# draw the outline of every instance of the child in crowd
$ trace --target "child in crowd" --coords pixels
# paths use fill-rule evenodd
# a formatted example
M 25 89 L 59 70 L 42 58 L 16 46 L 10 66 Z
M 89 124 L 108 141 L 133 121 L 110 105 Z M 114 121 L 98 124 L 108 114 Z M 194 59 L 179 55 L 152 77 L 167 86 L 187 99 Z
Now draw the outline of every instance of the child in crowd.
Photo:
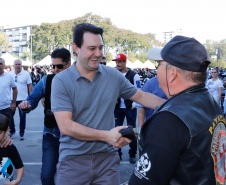
M 0 148 L 0 185 L 9 185 L 13 184 L 14 185 L 18 185 L 20 182 L 22 178 L 24 170 L 23 164 L 19 154 L 15 146 L 13 145 L 9 146 L 5 147 L 7 148 Z M 0 115 L 0 142 L 4 137 L 7 132 L 8 132 L 9 128 L 8 129 L 9 123 L 9 121 L 7 117 L 1 114 Z M 17 170 L 17 177 L 14 181 L 13 178 L 14 165 Z

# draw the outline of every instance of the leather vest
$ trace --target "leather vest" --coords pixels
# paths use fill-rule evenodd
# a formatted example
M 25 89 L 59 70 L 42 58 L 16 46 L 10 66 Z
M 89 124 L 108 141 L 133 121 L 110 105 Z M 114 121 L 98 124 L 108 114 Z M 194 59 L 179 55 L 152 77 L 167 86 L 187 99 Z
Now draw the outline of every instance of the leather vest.
M 46 82 L 45 95 L 44 94 L 45 101 L 44 116 L 45 114 L 44 121 L 44 125 L 48 128 L 58 127 L 54 116 L 52 111 L 51 110 L 51 88 L 52 80 L 55 75 L 56 74 L 51 74 L 47 76 Z
M 226 174 L 225 170 L 226 148 L 226 135 L 225 122 L 221 108 L 209 92 L 205 87 L 205 84 L 201 84 L 185 90 L 167 100 L 164 104 L 157 108 L 153 116 L 146 121 L 141 129 L 139 146 L 142 151 L 143 145 L 143 141 L 146 139 L 151 139 L 145 131 L 148 125 L 155 116 L 163 111 L 167 111 L 172 113 L 178 117 L 186 126 L 189 130 L 190 136 L 190 141 L 186 151 L 180 155 L 177 168 L 170 184 L 175 185 L 201 185 L 199 184 L 207 185 L 226 184 L 224 179 Z
M 133 71 L 129 69 L 128 70 L 125 76 L 130 82 L 130 83 L 134 85 L 134 77 L 136 73 Z M 127 99 L 125 100 L 124 101 L 125 105 L 127 109 L 133 108 L 132 107 L 132 103 L 134 102 L 128 99 Z M 116 104 L 117 109 L 118 108 L 120 108 L 120 104 L 121 100 L 119 97 Z

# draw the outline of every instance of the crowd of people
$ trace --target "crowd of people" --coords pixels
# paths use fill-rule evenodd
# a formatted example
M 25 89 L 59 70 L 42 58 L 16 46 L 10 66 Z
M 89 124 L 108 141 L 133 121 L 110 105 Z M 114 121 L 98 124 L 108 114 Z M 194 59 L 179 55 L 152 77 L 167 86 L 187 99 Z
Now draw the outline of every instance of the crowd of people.
M 24 140 L 26 124 L 26 114 L 35 109 L 41 99 L 44 107 L 44 123 L 42 143 L 42 160 L 41 179 L 42 185 L 88 185 L 92 184 L 107 185 L 120 185 L 119 165 L 122 155 L 121 148 L 129 144 L 129 160 L 132 164 L 137 162 L 136 166 L 128 181 L 128 185 L 146 184 L 153 185 L 197 185 L 202 184 L 209 185 L 226 183 L 225 162 L 225 138 L 226 134 L 224 114 L 219 104 L 221 98 L 223 83 L 218 78 L 219 72 L 218 68 L 211 69 L 211 79 L 207 80 L 207 69 L 210 61 L 205 47 L 193 38 L 177 36 L 168 42 L 164 48 L 152 48 L 147 53 L 148 58 L 157 62 L 156 70 L 144 69 L 135 71 L 127 68 L 127 56 L 121 53 L 112 60 L 117 64 L 115 68 L 106 66 L 106 59 L 103 55 L 103 28 L 87 23 L 82 23 L 75 26 L 73 33 L 73 48 L 78 60 L 72 63 L 70 52 L 64 48 L 55 49 L 51 54 L 51 70 L 47 72 L 39 67 L 33 68 L 28 72 L 22 69 L 22 60 L 14 60 L 14 69 L 8 73 L 5 69 L 5 60 L 0 57 L 0 184 L 19 184 L 22 178 L 24 170 L 22 161 L 16 147 L 11 143 L 16 130 L 13 118 L 17 106 L 20 117 L 20 126 L 19 130 L 20 140 Z M 13 167 L 17 168 L 17 177 L 13 179 Z M 141 79 L 150 78 L 142 87 Z M 122 126 L 125 118 L 128 126 Z M 138 125 L 135 124 L 138 118 Z

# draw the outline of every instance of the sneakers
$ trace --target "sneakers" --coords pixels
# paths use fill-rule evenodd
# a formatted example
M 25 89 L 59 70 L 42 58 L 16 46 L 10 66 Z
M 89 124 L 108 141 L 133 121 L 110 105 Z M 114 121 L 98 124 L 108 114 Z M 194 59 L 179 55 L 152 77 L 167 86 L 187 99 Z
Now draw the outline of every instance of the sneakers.
M 22 135 L 20 135 L 20 141 L 24 140 L 24 136 Z

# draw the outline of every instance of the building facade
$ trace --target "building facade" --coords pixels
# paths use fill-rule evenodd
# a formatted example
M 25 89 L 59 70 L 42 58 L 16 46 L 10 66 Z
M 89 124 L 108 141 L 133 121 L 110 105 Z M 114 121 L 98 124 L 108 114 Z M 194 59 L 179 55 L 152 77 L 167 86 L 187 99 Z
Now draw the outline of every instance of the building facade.
M 31 40 L 30 39 L 32 27 L 31 25 L 27 26 L 24 26 L 11 28 L 7 28 L 1 27 L 1 31 L 7 36 L 7 40 L 8 40 L 11 47 L 12 47 L 10 51 L 8 51 L 11 55 L 20 56 L 18 57 L 23 57 L 24 56 L 24 52 L 30 52 L 30 50 L 28 47 L 27 42 Z M 6 53 L 5 49 L 3 47 L 2 52 L 2 54 Z

